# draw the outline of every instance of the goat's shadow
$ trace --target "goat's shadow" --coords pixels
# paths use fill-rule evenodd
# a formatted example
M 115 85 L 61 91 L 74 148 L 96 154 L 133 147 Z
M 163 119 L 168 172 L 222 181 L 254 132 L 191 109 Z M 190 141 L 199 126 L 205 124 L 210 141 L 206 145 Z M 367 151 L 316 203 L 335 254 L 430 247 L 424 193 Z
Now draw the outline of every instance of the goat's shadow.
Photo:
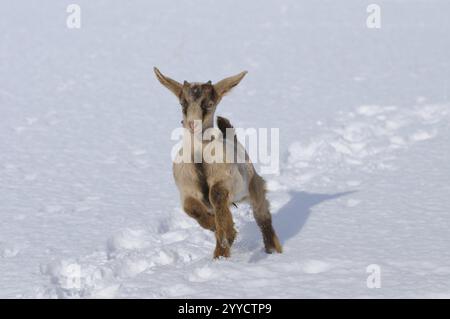
M 290 239 L 299 233 L 305 224 L 311 213 L 311 208 L 314 206 L 326 201 L 335 199 L 356 192 L 350 191 L 332 194 L 319 194 L 293 191 L 289 193 L 291 199 L 277 211 L 273 215 L 273 224 L 280 240 L 283 245 Z M 242 238 L 238 245 L 245 250 L 254 252 L 249 261 L 250 262 L 256 262 L 269 256 L 261 249 L 262 237 L 256 222 L 252 221 L 245 224 L 240 232 Z

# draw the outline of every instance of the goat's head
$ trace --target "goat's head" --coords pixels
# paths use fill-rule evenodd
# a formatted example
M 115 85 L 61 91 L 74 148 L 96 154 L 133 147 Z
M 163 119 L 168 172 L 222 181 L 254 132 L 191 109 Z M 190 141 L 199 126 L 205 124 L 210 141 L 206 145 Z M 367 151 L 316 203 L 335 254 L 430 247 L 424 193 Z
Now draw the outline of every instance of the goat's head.
M 233 76 L 224 79 L 214 84 L 210 81 L 203 83 L 190 83 L 186 81 L 182 84 L 170 78 L 165 76 L 155 67 L 154 69 L 157 79 L 177 97 L 182 107 L 183 118 L 182 123 L 184 128 L 188 129 L 193 133 L 197 133 L 200 129 L 204 130 L 213 127 L 214 114 L 217 106 L 221 99 L 226 94 L 241 81 L 247 72 L 245 71 Z

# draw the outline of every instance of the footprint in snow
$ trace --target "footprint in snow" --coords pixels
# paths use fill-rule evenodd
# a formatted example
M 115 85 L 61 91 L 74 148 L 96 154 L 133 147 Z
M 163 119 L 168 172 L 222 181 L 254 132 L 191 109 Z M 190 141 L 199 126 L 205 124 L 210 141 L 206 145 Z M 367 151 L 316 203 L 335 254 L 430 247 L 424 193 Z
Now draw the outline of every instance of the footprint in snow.
M 325 262 L 317 260 L 310 260 L 303 263 L 302 268 L 303 272 L 307 273 L 308 274 L 317 274 L 325 272 L 331 269 L 332 267 L 331 265 Z

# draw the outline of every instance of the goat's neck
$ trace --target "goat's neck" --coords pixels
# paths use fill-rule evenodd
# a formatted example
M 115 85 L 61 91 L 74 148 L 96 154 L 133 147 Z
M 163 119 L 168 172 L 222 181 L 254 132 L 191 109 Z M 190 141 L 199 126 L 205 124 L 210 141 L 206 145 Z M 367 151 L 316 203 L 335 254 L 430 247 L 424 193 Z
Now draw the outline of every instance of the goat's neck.
M 202 159 L 203 162 L 203 150 L 215 139 L 214 135 L 211 139 L 204 140 L 203 135 L 204 133 L 193 134 L 189 132 L 184 137 L 183 149 L 185 150 L 190 148 L 191 159 L 193 163 L 197 159 Z

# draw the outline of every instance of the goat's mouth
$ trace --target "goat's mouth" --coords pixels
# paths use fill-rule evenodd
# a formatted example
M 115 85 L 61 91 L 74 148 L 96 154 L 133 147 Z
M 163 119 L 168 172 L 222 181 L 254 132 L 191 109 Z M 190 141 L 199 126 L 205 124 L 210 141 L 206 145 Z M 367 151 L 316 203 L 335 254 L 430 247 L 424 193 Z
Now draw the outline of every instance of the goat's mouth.
M 197 127 L 195 128 L 191 128 L 187 129 L 191 132 L 190 133 L 194 134 L 198 134 L 198 133 L 202 132 L 202 131 L 201 127 Z
M 185 121 L 184 120 L 180 120 L 182 121 L 180 122 L 183 128 L 187 129 L 190 133 L 195 134 L 200 133 L 202 130 L 202 125 L 192 125 L 194 126 L 189 125 L 185 125 Z

